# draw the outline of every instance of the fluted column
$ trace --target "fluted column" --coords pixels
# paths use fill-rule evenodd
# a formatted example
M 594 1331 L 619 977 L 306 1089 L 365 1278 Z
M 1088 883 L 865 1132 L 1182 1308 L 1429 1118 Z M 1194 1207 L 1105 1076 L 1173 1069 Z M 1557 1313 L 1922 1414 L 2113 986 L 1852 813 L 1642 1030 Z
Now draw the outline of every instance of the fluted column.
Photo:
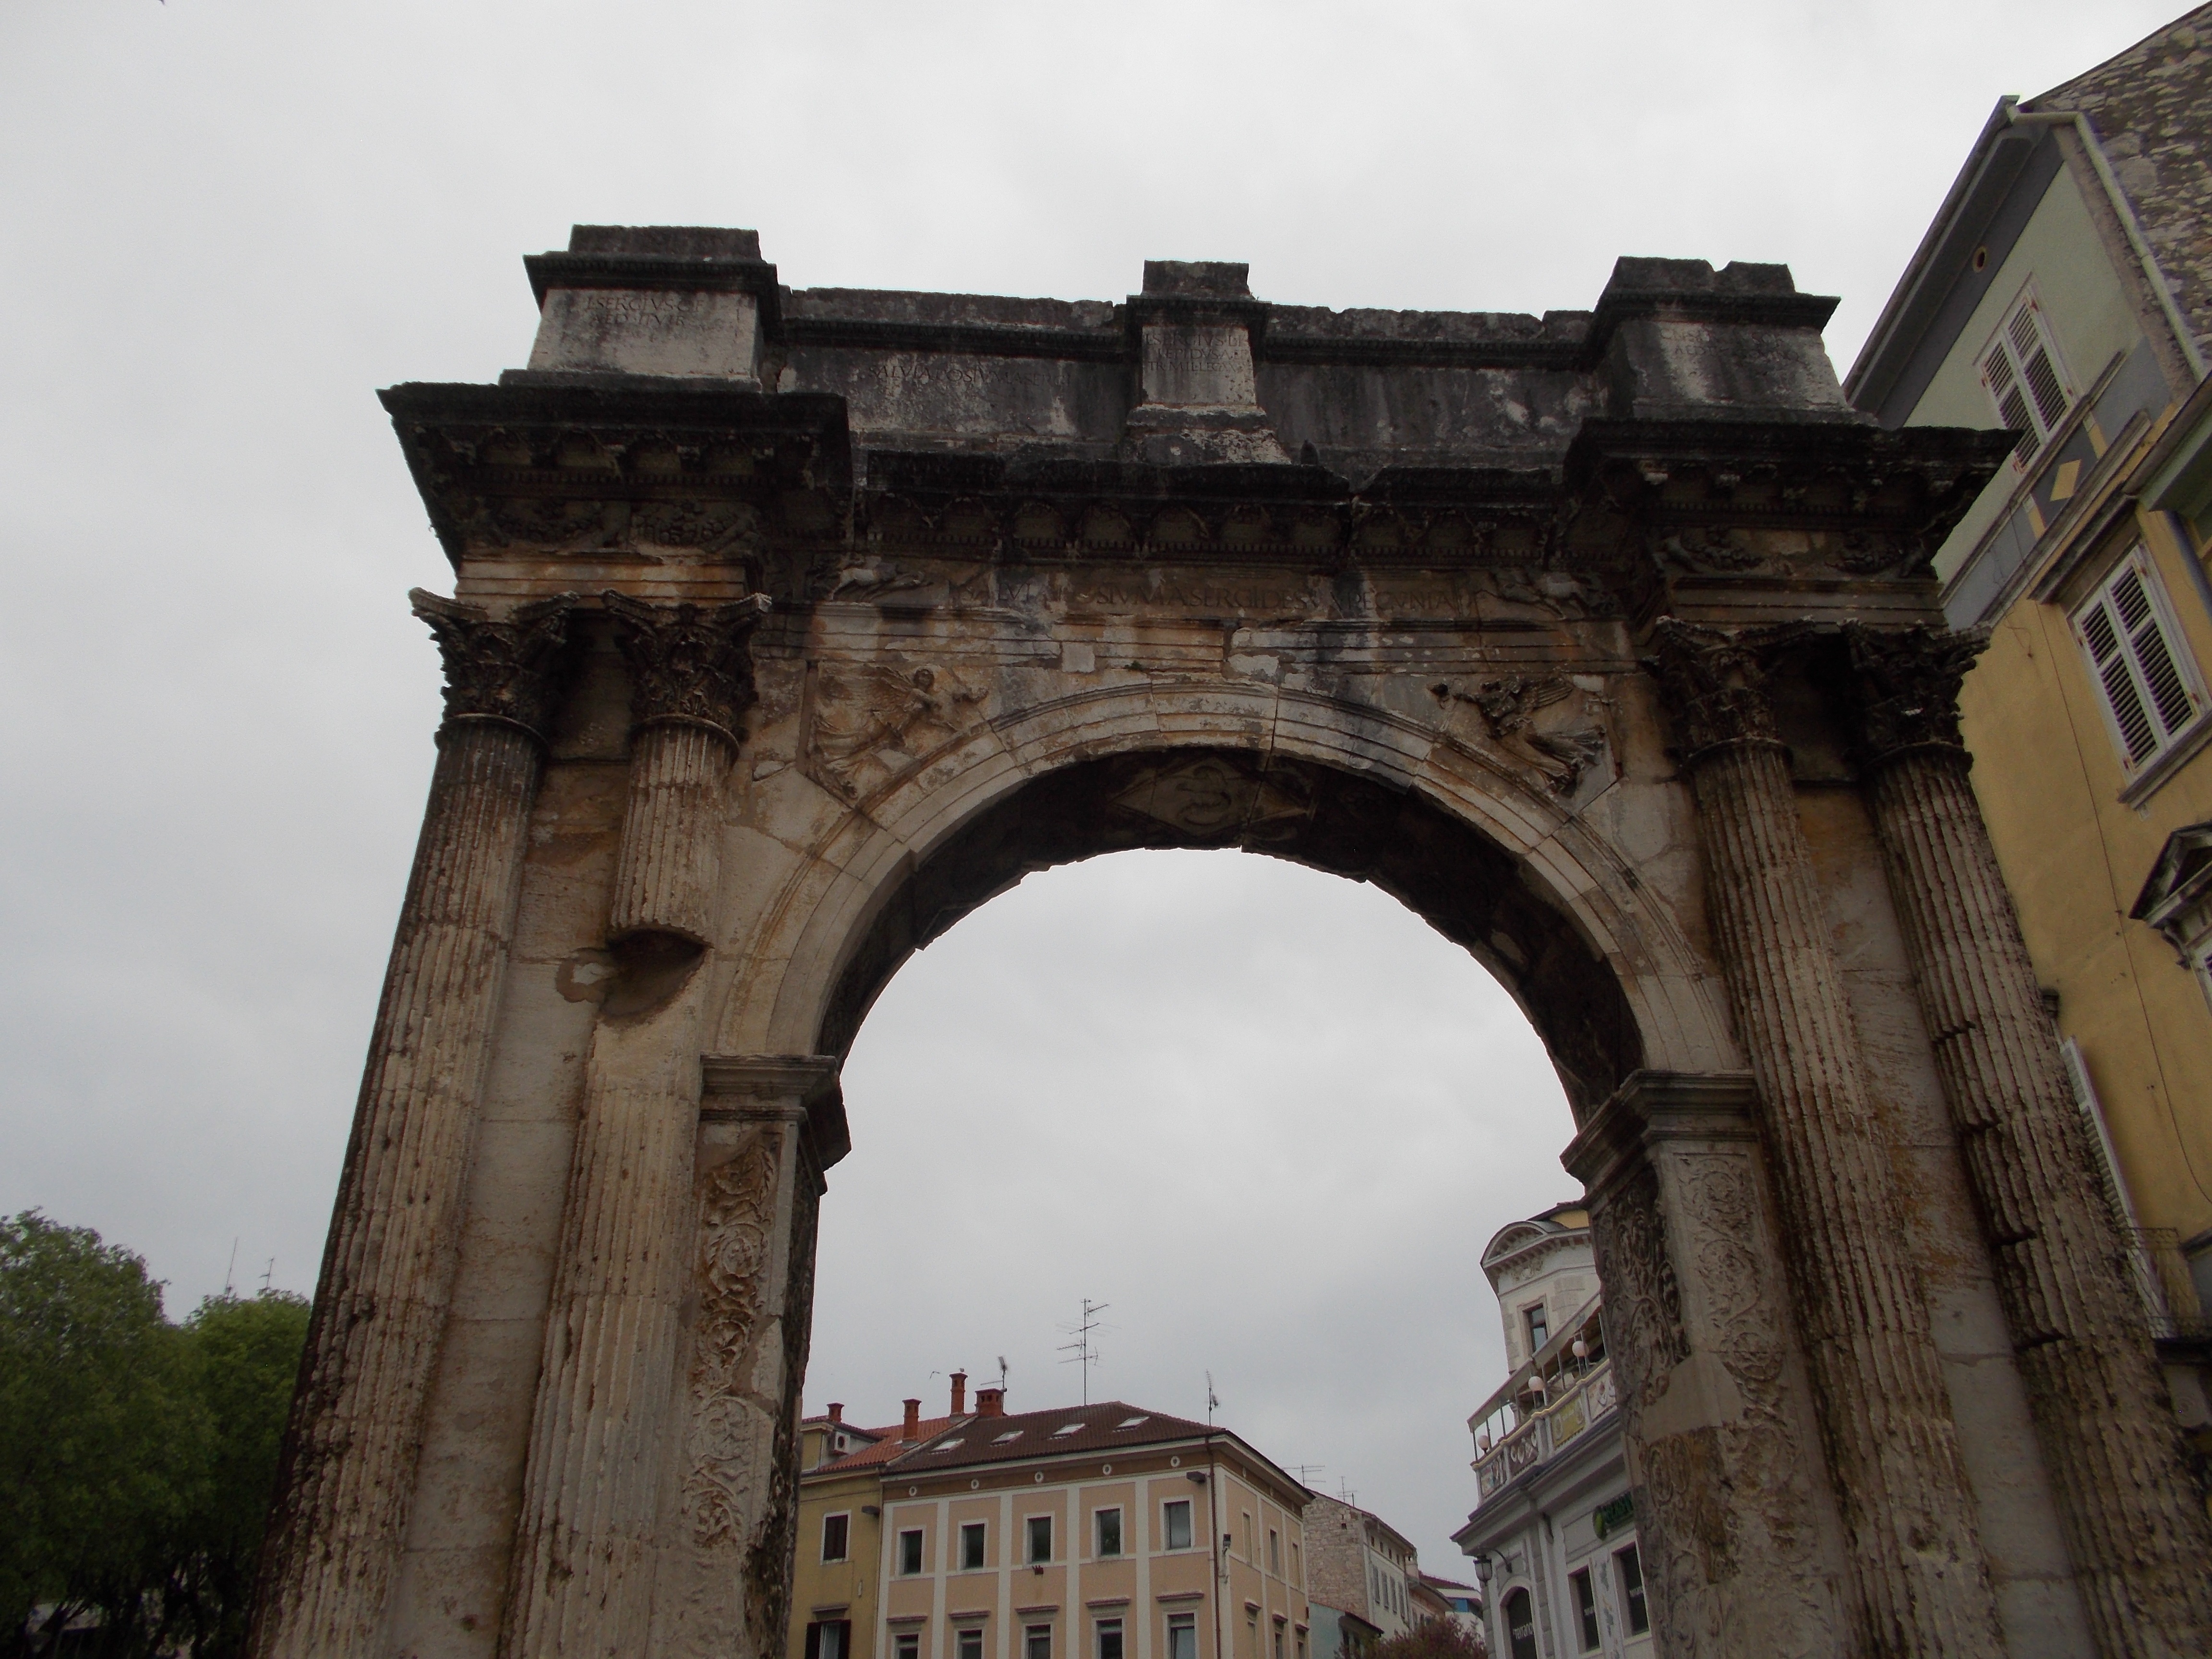
M 622 970 L 604 1006 L 589 1054 L 531 1437 L 502 1639 L 507 1659 L 584 1659 L 640 1650 L 650 1619 L 694 1166 L 704 980 L 696 968 L 713 935 L 723 793 L 753 693 L 748 639 L 768 603 L 762 597 L 732 606 L 657 605 L 609 593 L 605 601 L 633 677 L 633 763 L 609 928 Z
M 2100 1652 L 2107 1656 L 2212 1654 L 2212 1540 L 2123 1262 L 2123 1245 L 2095 1176 L 2083 1121 L 2072 1099 L 2058 1043 L 1972 786 L 1956 709 L 1960 685 L 1987 636 L 1923 629 L 1883 632 L 1856 625 L 1845 629 L 1858 743 L 1880 840 L 1937 1066 L 1992 1256 L 2014 1348 Z
M 1606 1304 L 1606 1340 L 1617 1382 L 1644 1570 L 1658 1652 L 1667 1659 L 1843 1659 L 1855 1653 L 1846 1616 L 1844 1547 L 1832 1506 L 1805 1370 L 1779 1263 L 1783 1246 L 1757 1140 L 1752 1078 L 1742 1073 L 1697 1075 L 1638 1071 L 1586 1122 L 1561 1161 L 1586 1188 Z
M 749 637 L 769 604 L 764 595 L 717 607 L 653 605 L 611 592 L 603 597 L 633 677 L 633 749 L 629 790 L 609 927 L 611 941 L 647 933 L 672 934 L 700 945 L 708 943 L 719 870 L 720 838 L 717 829 L 725 779 L 740 740 L 738 720 L 753 699 Z
M 2003 1650 L 1966 1476 L 1925 1303 L 1906 1249 L 1909 1230 L 1814 878 L 1812 860 L 1757 652 L 1738 635 L 1663 619 L 1655 631 L 1660 676 L 1682 733 L 1705 851 L 1710 920 L 1758 1090 L 1764 1139 L 1782 1209 L 1795 1297 L 1852 1560 L 1865 1650 L 1901 1656 L 1997 1655 Z
M 462 1195 L 514 920 L 546 725 L 571 599 L 527 605 L 504 619 L 416 590 L 410 599 L 436 638 L 444 660 L 446 714 L 424 821 L 382 994 L 314 1305 L 307 1357 L 287 1432 L 280 1493 L 263 1560 L 251 1650 L 263 1657 L 368 1654 L 384 1613 L 413 1490 L 425 1401 L 454 1279 Z

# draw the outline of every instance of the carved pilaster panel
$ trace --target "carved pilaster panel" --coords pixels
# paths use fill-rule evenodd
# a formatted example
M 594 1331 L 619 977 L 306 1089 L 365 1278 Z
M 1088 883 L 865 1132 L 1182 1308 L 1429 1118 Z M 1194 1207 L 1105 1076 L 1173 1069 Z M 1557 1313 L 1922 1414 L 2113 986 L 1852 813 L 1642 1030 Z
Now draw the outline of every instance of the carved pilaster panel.
M 654 1652 L 771 1659 L 781 1652 L 796 1534 L 798 1410 L 811 1319 L 814 1246 L 824 1159 L 840 1152 L 844 1139 L 834 1060 L 812 1057 L 708 1058 L 701 1120 L 688 1368 L 678 1406 L 678 1477 L 653 1618 Z
M 1671 1655 L 1839 1655 L 1854 1651 L 1843 1595 L 1844 1539 L 1820 1480 L 1821 1458 L 1802 1362 L 1784 1297 L 1778 1238 L 1751 1119 L 1752 1082 L 1742 1075 L 1695 1077 L 1638 1072 L 1591 1120 L 1564 1159 L 1590 1191 L 1594 1240 L 1606 1299 L 1607 1340 L 1618 1369 L 1646 1575 L 1662 1652 Z

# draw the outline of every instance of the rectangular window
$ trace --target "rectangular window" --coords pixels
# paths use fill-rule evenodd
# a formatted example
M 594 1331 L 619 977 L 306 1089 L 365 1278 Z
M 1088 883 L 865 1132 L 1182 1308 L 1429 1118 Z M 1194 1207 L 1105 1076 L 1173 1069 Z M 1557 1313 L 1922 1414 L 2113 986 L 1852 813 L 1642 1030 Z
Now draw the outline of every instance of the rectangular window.
M 821 1559 L 824 1562 L 841 1562 L 848 1559 L 849 1522 L 848 1514 L 830 1514 L 823 1518 Z
M 1123 1659 L 1123 1628 L 1121 1620 L 1101 1620 L 1096 1626 L 1096 1659 Z
M 849 1637 L 850 1625 L 848 1620 L 812 1622 L 807 1626 L 804 1649 L 805 1659 L 847 1659 L 850 1649 Z
M 1584 1652 L 1595 1651 L 1600 1645 L 1601 1638 L 1595 1598 L 1589 1570 L 1584 1569 L 1569 1575 L 1578 1625 L 1579 1650 Z
M 1052 1630 L 1050 1625 L 1032 1625 L 1026 1627 L 1024 1640 L 1024 1659 L 1052 1659 Z
M 1293 1583 L 1303 1588 L 1301 1549 L 1298 1543 L 1294 1540 L 1291 1546 L 1291 1576 Z
M 2124 558 L 2074 618 L 2076 635 L 2089 659 L 2112 730 L 2131 772 L 2169 745 L 2204 705 L 2204 696 L 2161 587 L 2141 545 Z
M 957 1659 L 983 1659 L 984 1648 L 983 1632 L 979 1628 L 966 1628 L 957 1632 Z
M 923 1530 L 916 1528 L 902 1531 L 899 1535 L 899 1572 L 903 1575 L 920 1574 L 923 1570 Z
M 1650 1628 L 1638 1553 L 1635 1546 L 1632 1545 L 1617 1552 L 1614 1556 L 1621 1592 L 1623 1613 L 1630 1635 L 1647 1633 Z
M 963 1571 L 976 1571 L 984 1568 L 986 1562 L 987 1523 L 979 1522 L 963 1524 L 960 1530 L 961 1563 Z
M 1188 1613 L 1170 1614 L 1167 1622 L 1167 1649 L 1165 1659 L 1198 1659 L 1197 1637 L 1195 1615 Z
M 1308 1638 L 1306 1633 L 1300 1632 L 1296 1639 L 1296 1659 L 1308 1659 Z
M 1241 1516 L 1243 1533 L 1243 1553 L 1246 1559 L 1256 1564 L 1258 1557 L 1253 1547 L 1255 1535 L 1252 1515 L 1249 1511 L 1243 1511 Z
M 1529 1354 L 1531 1358 L 1542 1348 L 1548 1339 L 1548 1326 L 1545 1307 L 1541 1303 L 1523 1310 L 1529 1345 Z
M 1164 1548 L 1170 1550 L 1187 1549 L 1192 1547 L 1192 1505 L 1189 1500 L 1179 1499 L 1167 1502 L 1163 1505 Z M 1176 1659 L 1176 1656 L 1170 1655 L 1169 1659 Z
M 1118 1507 L 1100 1510 L 1095 1512 L 1095 1527 L 1096 1554 L 1100 1558 L 1118 1557 L 1122 1553 L 1121 1510 Z
M 1268 1533 L 1268 1566 L 1271 1572 L 1279 1576 L 1282 1569 L 1279 1532 L 1271 1528 Z
M 1035 1516 L 1027 1518 L 1027 1561 L 1031 1564 L 1048 1563 L 1053 1559 L 1052 1540 L 1053 1523 L 1051 1516 Z
M 2024 435 L 2014 453 L 2014 465 L 2023 467 L 2063 419 L 2071 402 L 2066 380 L 2039 302 L 2032 291 L 2023 294 L 2012 307 L 1983 354 L 1979 375 L 2001 424 Z
M 896 1659 L 920 1659 L 920 1635 L 914 1632 L 905 1632 L 896 1635 L 895 1641 Z
M 1254 1659 L 1262 1659 L 1260 1639 L 1257 1613 L 1248 1612 L 1247 1619 L 1248 1638 L 1244 1651 Z
M 1285 1659 L 1285 1632 L 1279 1622 L 1273 1630 L 1273 1659 Z

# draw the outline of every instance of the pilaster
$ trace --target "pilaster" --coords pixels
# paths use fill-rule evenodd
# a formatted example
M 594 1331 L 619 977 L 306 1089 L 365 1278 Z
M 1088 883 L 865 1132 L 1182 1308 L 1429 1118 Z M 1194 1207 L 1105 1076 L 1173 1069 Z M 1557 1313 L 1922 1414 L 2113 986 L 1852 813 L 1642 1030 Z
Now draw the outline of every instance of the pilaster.
M 653 1620 L 655 1653 L 774 1659 L 782 1652 L 794 1559 L 799 1401 L 809 1342 L 817 1224 L 824 1170 L 849 1147 L 836 1060 L 820 1056 L 707 1056 L 698 1126 L 687 1310 L 688 1368 L 679 1382 L 672 1438 L 677 1451 Z
M 1841 1656 L 1851 1652 L 1843 1533 L 1828 1492 L 1809 1387 L 1780 1271 L 1781 1236 L 1758 1142 L 1753 1079 L 1747 1074 L 1692 1075 L 1638 1071 L 1589 1119 L 1562 1158 L 1589 1194 L 1598 1265 L 1607 1294 L 1607 1338 L 1619 1380 L 1644 1571 L 1661 1653 L 1669 1656 Z
M 2212 1652 L 2212 1539 L 2121 1261 L 2123 1247 L 2095 1177 L 2081 1116 L 2072 1103 L 2059 1046 L 1972 786 L 1957 715 L 1959 688 L 1987 636 L 1924 628 L 1884 631 L 1847 625 L 1850 698 L 1875 825 L 1936 1062 L 1990 1253 L 2014 1348 L 2100 1652 L 2108 1656 Z
M 410 600 L 435 635 L 446 668 L 445 712 L 428 808 L 387 971 L 319 1285 L 302 1376 L 288 1428 L 279 1499 L 264 1553 L 250 1650 L 259 1656 L 365 1655 L 373 1650 L 386 1607 L 413 1489 L 427 1397 L 457 1265 L 460 1204 L 511 938 L 526 841 L 572 598 L 528 605 L 504 618 L 416 590 Z
M 1781 1208 L 1785 1249 L 1850 1553 L 1864 1648 L 1899 1655 L 1997 1655 L 2002 1644 L 1966 1475 L 1923 1296 L 1909 1254 L 1909 1230 L 1844 988 L 1814 887 L 1812 863 L 1767 689 L 1761 638 L 1663 619 L 1655 627 L 1656 667 L 1679 728 L 1698 806 L 1711 925 L 1754 1079 L 1763 1139 Z

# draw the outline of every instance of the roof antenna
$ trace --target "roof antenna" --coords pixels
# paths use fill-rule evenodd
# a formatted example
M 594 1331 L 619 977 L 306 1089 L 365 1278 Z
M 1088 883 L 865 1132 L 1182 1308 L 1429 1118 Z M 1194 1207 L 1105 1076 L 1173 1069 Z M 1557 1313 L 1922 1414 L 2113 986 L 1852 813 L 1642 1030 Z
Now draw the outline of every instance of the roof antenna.
M 272 1288 L 274 1259 L 273 1255 L 269 1261 L 262 1279 L 262 1288 L 264 1294 L 269 1293 Z
M 1000 1381 L 1000 1388 L 1002 1397 L 1006 1390 L 1008 1371 L 1008 1365 L 1006 1358 L 1003 1354 L 997 1357 L 997 1361 Z
M 228 1301 L 234 1297 L 234 1275 L 235 1261 L 240 1239 L 234 1235 L 234 1244 L 226 1273 L 223 1297 Z
M 1214 1388 L 1212 1375 L 1209 1370 L 1205 1373 L 1206 1380 L 1206 1391 L 1207 1420 L 1209 1428 L 1212 1427 L 1214 1413 L 1219 1404 Z
M 1090 1340 L 1090 1334 L 1100 1327 L 1094 1316 L 1104 1310 L 1109 1304 L 1095 1304 L 1085 1297 L 1082 1302 L 1082 1316 L 1078 1325 L 1073 1327 L 1060 1326 L 1060 1330 L 1075 1336 L 1075 1340 L 1060 1346 L 1059 1352 L 1071 1356 L 1059 1363 L 1077 1363 L 1082 1366 L 1082 1402 L 1088 1407 L 1088 1379 L 1091 1368 L 1100 1358 Z

